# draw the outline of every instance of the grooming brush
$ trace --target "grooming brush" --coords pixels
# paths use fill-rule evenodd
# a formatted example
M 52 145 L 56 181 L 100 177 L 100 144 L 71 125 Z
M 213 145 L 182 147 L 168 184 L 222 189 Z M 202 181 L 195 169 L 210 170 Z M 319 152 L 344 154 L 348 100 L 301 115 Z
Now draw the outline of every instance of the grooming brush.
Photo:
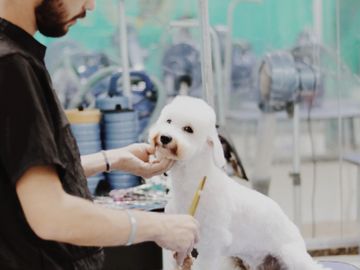
M 189 210 L 189 214 L 194 217 L 200 200 L 201 194 L 204 188 L 206 183 L 207 177 L 205 176 L 200 183 L 198 188 L 195 193 L 190 207 Z M 180 267 L 176 268 L 179 270 L 191 270 L 191 269 L 193 262 L 193 257 L 190 255 L 188 255 L 185 259 L 183 264 L 182 267 L 178 268 Z M 175 253 L 174 256 L 175 260 L 177 258 L 178 254 L 179 253 Z

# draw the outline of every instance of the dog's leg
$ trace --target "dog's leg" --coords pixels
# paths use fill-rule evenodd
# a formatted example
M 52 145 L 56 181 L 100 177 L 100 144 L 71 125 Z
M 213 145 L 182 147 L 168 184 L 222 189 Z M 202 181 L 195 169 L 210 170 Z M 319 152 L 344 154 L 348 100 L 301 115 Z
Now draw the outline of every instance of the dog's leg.
M 174 252 L 167 250 L 163 250 L 163 263 L 164 261 L 163 269 L 166 270 L 178 270 L 178 267 L 175 259 L 174 258 Z
M 193 269 L 196 270 L 218 270 L 223 269 L 222 265 L 223 261 L 223 258 L 219 255 L 221 254 L 209 254 L 199 253 L 199 254 L 196 260 L 195 260 Z
M 291 270 L 287 268 L 279 261 L 279 259 L 273 256 L 269 255 L 264 259 L 264 260 L 260 266 L 256 268 L 258 269 L 256 270 Z M 303 270 L 305 270 L 304 268 Z
M 240 270 L 251 270 L 249 265 L 245 264 L 247 263 L 245 262 L 241 259 L 237 257 L 233 257 L 231 258 L 232 264 L 235 268 L 235 269 Z
M 329 269 L 322 266 L 313 260 L 306 250 L 302 245 L 298 245 L 294 244 L 295 245 L 286 245 L 286 246 L 282 248 L 282 252 L 281 259 L 286 267 L 285 269 L 288 270 L 322 270 Z

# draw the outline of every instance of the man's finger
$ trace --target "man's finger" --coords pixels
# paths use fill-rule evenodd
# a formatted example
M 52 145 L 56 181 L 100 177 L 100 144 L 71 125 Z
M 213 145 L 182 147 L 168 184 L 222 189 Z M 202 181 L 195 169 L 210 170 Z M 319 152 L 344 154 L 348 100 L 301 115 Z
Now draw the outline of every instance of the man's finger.
M 154 174 L 159 174 L 168 170 L 173 165 L 173 161 L 167 159 L 163 159 L 158 162 L 148 163 L 147 164 L 147 169 L 149 173 Z
M 167 171 L 173 166 L 174 162 L 174 161 L 166 159 L 165 159 L 161 161 L 160 161 L 158 169 L 155 173 L 159 174 L 163 173 Z
M 155 160 L 150 163 L 155 164 L 157 164 L 161 162 L 159 160 Z
M 145 149 L 148 154 L 151 155 L 155 153 L 155 146 L 148 144 L 143 144 L 145 145 Z
M 165 172 L 171 169 L 172 165 L 173 166 L 175 162 L 174 160 L 170 160 L 170 161 L 165 169 Z

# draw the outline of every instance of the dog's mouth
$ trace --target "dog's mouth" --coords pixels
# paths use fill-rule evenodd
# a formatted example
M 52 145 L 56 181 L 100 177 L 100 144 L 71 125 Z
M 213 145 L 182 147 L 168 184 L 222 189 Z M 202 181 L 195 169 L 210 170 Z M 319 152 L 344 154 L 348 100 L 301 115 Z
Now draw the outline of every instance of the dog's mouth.
M 160 137 L 158 134 L 153 140 L 153 144 L 155 145 L 156 151 L 156 152 L 160 153 L 163 157 L 174 160 L 178 160 L 179 158 L 178 153 L 179 155 L 178 146 L 175 140 L 170 143 L 165 144 L 161 142 Z
M 176 160 L 178 160 L 178 150 L 177 146 L 171 147 L 164 145 L 159 144 L 155 144 L 156 150 L 163 156 L 169 159 Z

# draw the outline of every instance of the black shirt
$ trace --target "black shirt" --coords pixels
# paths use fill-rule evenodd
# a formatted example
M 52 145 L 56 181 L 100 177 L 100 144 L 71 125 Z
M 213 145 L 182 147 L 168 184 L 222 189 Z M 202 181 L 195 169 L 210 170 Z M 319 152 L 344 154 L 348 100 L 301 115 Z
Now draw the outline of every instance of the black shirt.
M 100 248 L 80 247 L 62 243 L 42 240 L 33 232 L 26 220 L 17 195 L 15 187 L 18 180 L 31 166 L 50 165 L 56 167 L 63 189 L 69 194 L 91 200 L 91 196 L 87 187 L 86 179 L 81 165 L 79 152 L 63 111 L 52 88 L 51 81 L 44 64 L 44 57 L 46 48 L 25 31 L 5 20 L 0 18 L 0 269 L 34 270 L 83 269 L 101 269 L 104 254 Z

